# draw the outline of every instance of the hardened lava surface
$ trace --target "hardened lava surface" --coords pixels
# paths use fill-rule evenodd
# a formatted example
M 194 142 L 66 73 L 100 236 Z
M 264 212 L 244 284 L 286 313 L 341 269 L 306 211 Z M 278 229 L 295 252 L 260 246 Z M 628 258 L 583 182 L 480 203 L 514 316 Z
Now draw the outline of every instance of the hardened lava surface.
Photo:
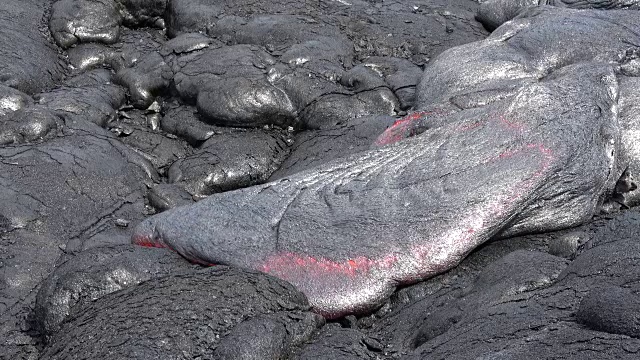
M 640 31 L 638 1 L 321 0 L 317 1 L 141 0 L 2 0 L 0 8 L 0 359 L 342 359 L 595 358 L 636 359 L 640 354 L 639 312 L 640 196 L 635 180 L 640 172 Z

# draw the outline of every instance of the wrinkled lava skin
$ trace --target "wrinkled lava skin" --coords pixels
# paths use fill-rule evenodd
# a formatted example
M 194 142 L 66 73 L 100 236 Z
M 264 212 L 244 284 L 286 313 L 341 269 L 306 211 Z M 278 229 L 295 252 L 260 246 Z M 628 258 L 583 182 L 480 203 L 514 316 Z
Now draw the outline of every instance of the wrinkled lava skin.
M 625 152 L 619 122 L 618 102 L 626 95 L 619 88 L 621 62 L 630 45 L 640 43 L 640 25 L 635 11 L 581 11 L 542 6 L 499 28 L 485 40 L 449 49 L 428 64 L 418 89 L 415 113 L 383 134 L 376 144 L 383 145 L 270 183 L 213 195 L 191 206 L 175 208 L 148 219 L 137 227 L 132 242 L 145 246 L 168 247 L 196 263 L 233 265 L 263 271 L 291 282 L 305 294 L 316 311 L 328 317 L 369 311 L 380 305 L 399 285 L 412 283 L 451 269 L 476 247 L 493 237 L 561 229 L 587 222 L 612 192 L 624 169 L 633 161 Z M 412 121 L 422 121 L 421 134 L 405 139 L 416 132 L 397 129 Z

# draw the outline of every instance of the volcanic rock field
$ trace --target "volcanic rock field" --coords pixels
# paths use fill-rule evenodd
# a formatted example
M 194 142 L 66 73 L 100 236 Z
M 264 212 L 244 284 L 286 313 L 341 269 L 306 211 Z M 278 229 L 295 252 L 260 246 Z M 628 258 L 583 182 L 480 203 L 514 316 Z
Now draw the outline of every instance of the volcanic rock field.
M 0 5 L 0 359 L 640 359 L 640 176 L 640 0 L 271 0 L 1 0 Z

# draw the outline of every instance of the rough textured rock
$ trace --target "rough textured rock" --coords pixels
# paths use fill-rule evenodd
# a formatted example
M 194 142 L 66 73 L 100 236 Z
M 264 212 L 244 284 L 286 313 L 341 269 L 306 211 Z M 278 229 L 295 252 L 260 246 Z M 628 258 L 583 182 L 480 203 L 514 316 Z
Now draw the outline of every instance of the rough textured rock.
M 167 0 L 55 0 L 52 7 L 49 25 L 52 36 L 58 45 L 64 48 L 68 48 L 78 43 L 98 42 L 105 44 L 112 44 L 119 41 L 121 33 L 124 29 L 121 25 L 136 27 L 148 25 L 160 27 L 164 27 L 164 21 L 162 17 L 167 9 Z
M 306 170 L 319 166 L 333 160 L 370 149 L 371 145 L 377 137 L 395 122 L 395 118 L 388 116 L 373 116 L 369 117 L 362 117 L 350 120 L 333 128 L 324 130 L 311 130 L 300 132 L 296 137 L 291 148 L 291 154 L 269 180 L 276 180 Z
M 114 43 L 118 40 L 122 19 L 115 2 L 111 0 L 59 0 L 54 3 L 51 12 L 52 13 L 49 24 L 53 37 L 58 45 L 64 48 L 67 48 L 79 42 L 102 42 L 108 44 Z
M 197 198 L 202 198 L 212 194 L 241 188 L 265 182 L 280 165 L 289 151 L 287 144 L 288 133 L 278 130 L 244 130 L 228 131 L 221 135 L 214 135 L 201 145 L 192 155 L 174 162 L 168 172 L 168 182 L 183 184 L 188 192 Z
M 504 23 L 516 17 L 524 9 L 531 6 L 536 6 L 545 1 L 535 0 L 489 0 L 482 3 L 479 8 L 478 13 L 476 18 L 489 30 L 494 30 Z
M 305 297 L 288 284 L 263 274 L 239 271 L 231 268 L 215 267 L 190 274 L 176 275 L 150 280 L 139 285 L 106 295 L 87 306 L 83 312 L 71 317 L 52 339 L 50 344 L 43 352 L 42 359 L 61 359 L 90 356 L 108 359 L 127 357 L 150 359 L 156 357 L 215 357 L 218 351 L 223 356 L 237 353 L 233 346 L 242 340 L 251 342 L 239 350 L 252 348 L 258 352 L 250 355 L 266 354 L 284 357 L 291 347 L 305 341 L 315 328 L 322 324 L 322 318 L 307 312 L 308 307 Z M 281 329 L 262 333 L 262 338 L 246 338 L 246 332 L 236 328 L 272 327 Z M 258 319 L 268 313 L 271 317 Z M 241 354 L 238 358 L 251 358 Z M 94 346 L 94 341 L 100 343 L 99 347 Z M 87 337 L 95 340 L 87 343 Z
M 171 82 L 173 75 L 170 68 L 165 62 L 163 57 L 158 53 L 151 53 L 143 58 L 132 67 L 120 70 L 117 75 L 117 81 L 127 87 L 129 91 L 131 103 L 136 107 L 144 110 L 152 104 L 157 96 L 167 89 Z
M 261 315 L 238 324 L 220 343 L 215 351 L 215 357 L 226 359 L 277 359 L 292 352 L 292 346 L 301 345 L 310 338 L 312 333 L 324 321 L 318 315 L 308 312 L 300 314 L 282 311 L 273 314 Z
M 19 110 L 33 103 L 33 99 L 26 94 L 20 91 L 10 87 L 4 85 L 0 85 L 0 118 Z
M 335 128 L 350 120 L 377 114 L 386 115 L 396 115 L 400 109 L 400 104 L 391 90 L 381 77 L 374 71 L 365 66 L 357 66 L 342 74 L 340 82 L 346 89 L 319 94 L 306 104 L 300 112 L 303 127 L 309 129 L 330 129 Z M 296 82 L 298 86 L 303 85 Z M 306 85 L 301 88 L 308 88 Z
M 382 339 L 389 354 L 408 354 L 407 358 L 443 358 L 493 357 L 513 359 L 520 358 L 532 359 L 542 357 L 577 359 L 585 357 L 633 359 L 640 349 L 640 343 L 637 338 L 619 334 L 633 335 L 637 287 L 635 283 L 640 274 L 635 263 L 638 256 L 637 225 L 640 219 L 636 211 L 629 211 L 612 218 L 605 218 L 584 226 L 579 230 L 590 234 L 594 241 L 593 247 L 586 250 L 567 266 L 564 260 L 540 253 L 519 251 L 510 254 L 486 268 L 475 278 L 463 275 L 454 282 L 437 288 L 437 283 L 432 283 L 432 290 L 418 300 L 401 306 L 381 320 L 382 327 L 371 331 L 380 334 L 394 334 L 392 340 Z M 500 284 L 502 290 L 492 289 L 490 284 Z M 441 323 L 439 331 L 428 330 Z M 532 269 L 528 271 L 516 271 L 517 267 Z
M 66 121 L 90 121 L 101 127 L 105 127 L 116 118 L 116 110 L 125 103 L 125 90 L 112 83 L 112 74 L 106 70 L 94 70 L 72 77 L 64 82 L 64 85 L 51 91 L 34 96 L 38 104 L 43 105 L 54 112 L 58 116 Z
M 563 257 L 569 259 L 574 259 L 578 252 L 580 248 L 587 245 L 590 240 L 589 236 L 585 233 L 580 231 L 576 231 L 574 232 L 570 232 L 562 236 L 556 238 L 549 242 L 549 253 L 556 256 Z
M 62 136 L 33 147 L 26 146 L 8 147 L 0 149 L 2 159 L 3 177 L 2 191 L 3 205 L 0 211 L 14 227 L 22 228 L 36 225 L 39 219 L 45 227 L 46 231 L 58 236 L 82 233 L 93 226 L 93 214 L 113 211 L 130 203 L 132 198 L 141 197 L 142 183 L 146 176 L 139 168 L 128 161 L 136 156 L 104 131 L 91 124 L 85 124 L 81 126 L 67 126 Z M 82 151 L 83 147 L 92 151 Z
M 160 212 L 180 206 L 193 204 L 193 196 L 186 191 L 183 187 L 171 184 L 160 184 L 155 186 L 148 191 L 147 197 L 150 205 Z
M 3 145 L 36 142 L 46 138 L 50 138 L 56 134 L 56 130 L 61 126 L 62 120 L 49 108 L 38 106 L 33 106 L 15 112 L 2 119 L 0 123 L 0 144 Z
M 33 94 L 49 89 L 62 79 L 64 72 L 64 65 L 55 48 L 47 40 L 44 34 L 48 32 L 45 22 L 45 15 L 48 5 L 38 0 L 7 0 L 0 3 L 0 46 L 3 50 L 0 56 L 0 83 L 15 88 L 28 94 Z
M 189 145 L 186 141 L 161 131 L 161 115 L 153 110 L 148 110 L 142 111 L 135 109 L 124 109 L 119 112 L 119 119 L 111 123 L 109 127 L 112 133 L 116 134 L 122 143 L 127 145 L 151 163 L 159 173 L 165 174 L 172 164 L 179 159 L 184 158 L 192 154 L 194 150 Z
M 456 286 L 451 290 L 446 287 L 417 301 L 406 304 L 385 317 L 378 326 L 384 328 L 385 340 L 388 344 L 393 344 L 396 351 L 402 349 L 414 349 L 454 329 L 462 321 L 470 322 L 474 319 L 482 319 L 486 314 L 479 310 L 489 309 L 504 303 L 514 302 L 528 292 L 547 287 L 553 282 L 567 265 L 567 261 L 557 257 L 535 251 L 519 250 L 508 254 L 499 260 L 492 262 L 479 273 L 472 283 L 465 286 Z
M 276 60 L 257 46 L 239 45 L 215 49 L 205 49 L 204 51 L 185 55 L 176 60 L 179 68 L 175 69 L 175 87 L 182 98 L 190 102 L 195 102 L 201 115 L 217 124 L 233 126 L 252 126 L 268 124 L 288 125 L 294 119 L 294 109 L 287 95 L 269 82 L 266 76 L 268 66 L 274 64 Z
M 582 300 L 576 315 L 578 321 L 593 329 L 614 334 L 618 334 L 627 335 L 634 338 L 640 338 L 640 319 L 637 317 L 640 309 L 640 297 L 637 292 L 630 289 L 616 286 L 604 286 L 601 288 L 593 289 Z
M 372 56 L 392 56 L 408 58 L 417 63 L 424 63 L 447 48 L 484 37 L 484 31 L 472 18 L 478 4 L 467 0 L 445 1 L 374 2 L 368 1 L 340 1 L 300 2 L 281 0 L 264 3 L 221 2 L 205 8 L 206 0 L 177 0 L 172 2 L 169 25 L 170 31 L 205 30 L 212 36 L 232 44 L 254 44 L 278 46 L 288 46 L 314 39 L 319 35 L 331 38 L 349 38 L 353 44 L 359 60 Z
M 79 250 L 96 244 L 125 243 L 130 236 L 131 228 L 122 228 L 115 225 L 113 221 L 120 218 L 139 221 L 143 216 L 143 183 L 148 179 L 142 169 L 134 164 L 137 155 L 113 138 L 105 131 L 90 123 L 74 123 L 68 122 L 62 130 L 60 135 L 43 143 L 32 145 L 23 145 L 0 148 L 0 166 L 2 174 L 0 178 L 0 215 L 3 220 L 0 255 L 0 285 L 2 325 L 0 335 L 5 352 L 9 358 L 31 357 L 36 351 L 37 338 L 32 338 L 27 334 L 30 328 L 28 317 L 40 281 L 53 271 L 58 257 L 65 251 Z
M 134 27 L 148 25 L 155 25 L 162 28 L 164 23 L 163 17 L 168 7 L 169 0 L 115 0 L 121 7 L 121 12 L 123 9 L 123 23 L 128 26 Z
M 165 37 L 162 31 L 149 28 L 139 29 L 134 30 L 125 28 L 121 32 L 118 43 L 113 44 L 93 43 L 80 43 L 67 50 L 69 64 L 72 69 L 77 72 L 83 72 L 94 68 L 109 67 L 117 73 L 125 69 L 135 67 L 137 63 L 144 60 L 149 61 L 146 57 L 152 57 L 162 50 Z M 137 75 L 146 69 L 139 68 L 135 70 L 129 70 L 127 75 Z M 160 72 L 153 74 L 152 69 L 147 69 L 149 74 L 157 75 L 161 74 Z M 138 86 L 145 85 L 145 83 L 138 82 Z M 149 79 L 155 81 L 159 81 L 156 79 Z M 150 85 L 154 85 L 151 81 Z
M 0 239 L 0 347 L 3 351 L 0 357 L 8 359 L 28 359 L 37 358 L 39 351 L 38 346 L 40 342 L 37 335 L 30 326 L 32 308 L 36 296 L 38 283 L 45 278 L 54 270 L 56 261 L 63 253 L 64 242 L 49 235 L 40 235 L 36 232 L 23 229 L 14 229 L 12 225 L 7 225 L 8 221 L 3 219 L 3 229 Z
M 161 128 L 168 133 L 181 137 L 195 147 L 201 145 L 212 136 L 216 134 L 221 134 L 226 131 L 219 127 L 213 126 L 200 120 L 197 114 L 197 110 L 188 106 L 182 105 L 174 105 L 167 110 L 160 123 Z
M 386 82 L 394 92 L 400 103 L 401 109 L 405 110 L 413 106 L 415 102 L 415 94 L 416 88 L 422 76 L 422 69 L 405 59 L 388 57 L 370 57 L 365 60 L 363 65 L 372 69 L 383 76 Z
M 626 150 L 626 156 L 628 160 L 627 177 L 625 182 L 619 183 L 620 187 L 617 200 L 625 206 L 637 206 L 640 202 L 640 190 L 637 189 L 637 182 L 640 177 L 640 163 L 636 160 L 640 158 L 640 148 L 637 141 L 640 132 L 638 132 L 638 124 L 640 121 L 640 95 L 636 89 L 640 82 L 640 71 L 633 71 L 633 69 L 637 69 L 640 64 L 636 58 L 637 54 L 633 53 L 623 61 L 621 68 L 622 72 L 626 74 L 634 75 L 637 77 L 625 76 L 619 76 L 620 82 L 621 94 L 619 102 L 620 106 L 620 111 L 619 115 L 622 134 L 622 141 Z
M 167 23 L 169 34 L 175 36 L 182 32 L 193 32 L 204 31 L 221 12 L 221 8 L 214 3 L 203 0 L 179 0 L 170 2 L 167 13 L 168 17 Z
M 363 65 L 351 67 L 353 52 L 348 42 L 323 38 L 291 46 L 279 59 L 287 65 L 277 64 L 269 69 L 268 76 L 271 82 L 283 90 L 292 102 L 298 116 L 296 126 L 305 129 L 330 129 L 356 118 L 380 114 L 394 115 L 400 110 L 400 104 L 382 75 Z
M 93 248 L 72 257 L 56 267 L 55 271 L 45 279 L 38 292 L 35 308 L 36 329 L 43 335 L 50 336 L 56 333 L 66 318 L 73 314 L 78 314 L 93 301 L 103 296 L 138 284 L 148 280 L 181 272 L 193 272 L 194 267 L 174 253 L 164 250 L 146 250 L 130 245 L 120 245 L 118 246 Z
M 200 0 L 178 0 L 172 2 L 168 14 L 169 34 L 179 37 L 193 31 L 204 31 L 220 42 L 231 46 L 178 58 L 179 67 L 175 69 L 177 90 L 186 101 L 196 102 L 201 114 L 217 124 L 248 126 L 267 123 L 315 129 L 328 129 L 357 117 L 381 114 L 395 115 L 402 107 L 407 108 L 412 101 L 411 81 L 391 74 L 399 71 L 389 69 L 384 76 L 392 83 L 390 87 L 380 76 L 371 76 L 359 66 L 352 70 L 354 59 L 365 60 L 371 55 L 404 57 L 422 65 L 445 47 L 468 42 L 472 38 L 482 38 L 484 34 L 471 19 L 471 11 L 476 5 L 469 1 L 406 4 L 375 4 L 359 1 L 348 3 L 333 2 L 301 3 L 282 1 L 249 4 L 225 2 L 212 3 Z M 240 52 L 246 44 L 253 45 L 254 56 Z M 255 45 L 263 47 L 279 61 L 257 51 Z M 395 61 L 404 71 L 408 65 Z M 388 12 L 398 13 L 397 17 L 386 16 Z M 400 104 L 393 91 L 403 98 Z M 417 82 L 414 67 L 413 80 Z
M 378 353 L 382 350 L 379 343 L 374 339 L 370 338 L 356 329 L 342 328 L 333 324 L 325 326 L 312 342 L 304 347 L 304 349 L 292 358 L 297 359 L 375 359 L 379 358 Z

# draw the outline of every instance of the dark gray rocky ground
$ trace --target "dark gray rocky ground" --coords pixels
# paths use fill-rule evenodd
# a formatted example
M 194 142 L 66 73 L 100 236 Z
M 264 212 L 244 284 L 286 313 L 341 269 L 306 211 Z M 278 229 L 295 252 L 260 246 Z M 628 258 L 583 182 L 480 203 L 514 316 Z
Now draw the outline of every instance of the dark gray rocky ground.
M 535 20 L 526 36 L 497 30 L 490 39 L 510 37 L 511 50 L 483 48 L 488 31 L 519 14 L 524 2 L 453 0 L 339 0 L 261 2 L 217 0 L 4 0 L 0 2 L 0 348 L 0 359 L 187 359 L 406 359 L 637 358 L 640 354 L 640 212 L 634 207 L 640 200 L 633 178 L 640 168 L 637 148 L 639 42 L 624 43 L 624 33 L 640 26 L 622 26 L 635 15 L 636 2 L 545 1 L 560 8 L 627 8 L 628 15 L 575 15 L 548 9 L 528 17 L 575 19 L 593 32 L 571 39 L 574 50 L 550 61 L 545 52 L 561 42 Z M 453 108 L 436 110 L 436 122 L 452 121 L 451 111 L 482 120 L 487 106 L 502 107 L 520 89 L 533 89 L 562 99 L 549 106 L 548 114 L 562 113 L 574 122 L 587 117 L 600 127 L 583 126 L 583 145 L 563 148 L 599 161 L 553 164 L 572 177 L 546 178 L 535 200 L 522 204 L 509 220 L 516 231 L 496 225 L 482 236 L 488 240 L 450 270 L 415 284 L 396 284 L 367 311 L 327 320 L 316 312 L 313 293 L 274 276 L 240 267 L 190 263 L 172 250 L 131 245 L 134 228 L 149 216 L 246 188 L 315 171 L 435 127 L 413 119 L 411 114 L 447 103 Z M 485 146 L 472 155 L 456 146 L 493 143 L 499 155 L 506 140 L 496 136 L 516 122 L 476 131 L 474 139 L 460 139 L 436 173 L 446 174 L 448 164 L 466 164 L 463 157 L 480 157 Z M 239 219 L 243 231 L 274 208 L 231 196 L 231 204 L 252 215 Z M 472 173 L 496 180 L 493 192 L 476 189 L 477 194 L 498 194 L 505 178 L 526 176 L 528 163 L 514 163 L 515 173 Z M 323 221 L 311 222 L 292 217 L 290 233 L 313 234 Z M 230 256 L 245 259 L 260 255 L 262 244 L 252 244 L 242 251 L 230 246 Z M 455 212 L 463 214 L 475 207 L 460 194 L 449 198 Z M 434 140 L 443 149 L 458 141 L 443 123 L 444 130 Z M 559 134 L 566 128 L 533 113 L 540 127 Z M 410 235 L 401 227 L 380 231 L 379 238 Z M 471 178 L 442 187 L 446 193 L 477 182 Z M 337 220 L 331 234 L 339 246 L 341 229 L 351 231 Z M 539 221 L 540 209 L 561 209 L 545 222 Z M 613 150 L 603 138 L 621 129 Z M 413 146 L 424 138 L 418 136 L 390 146 Z M 559 184 L 583 184 L 577 190 L 557 191 Z M 494 82 L 504 73 L 522 82 Z M 335 190 L 349 195 L 359 188 L 346 186 Z M 615 165 L 610 167 L 605 153 L 614 150 Z M 610 169 L 604 180 L 591 171 Z M 540 88 L 531 84 L 552 73 Z M 539 43 L 521 44 L 519 38 L 536 39 Z M 314 210 L 315 199 L 298 211 Z M 343 209 L 344 220 L 359 215 Z M 489 63 L 497 53 L 505 63 Z M 373 236 L 374 226 L 358 230 Z M 615 31 L 622 45 L 609 40 Z M 579 58 L 592 63 L 571 66 Z

